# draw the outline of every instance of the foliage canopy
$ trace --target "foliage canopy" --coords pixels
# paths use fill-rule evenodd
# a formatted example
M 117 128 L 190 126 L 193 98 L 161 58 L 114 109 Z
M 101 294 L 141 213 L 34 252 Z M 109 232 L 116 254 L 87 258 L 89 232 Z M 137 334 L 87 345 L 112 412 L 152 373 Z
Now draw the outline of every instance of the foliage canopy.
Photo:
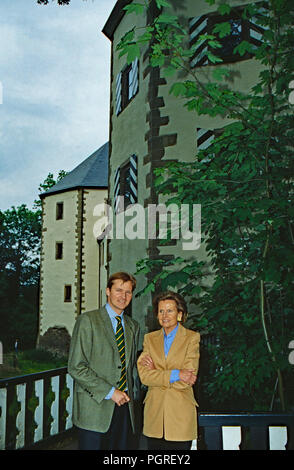
M 144 47 L 150 47 L 150 62 L 153 67 L 160 67 L 162 76 L 177 78 L 170 89 L 170 93 L 180 98 L 188 109 L 197 115 L 222 116 L 226 123 L 208 148 L 198 152 L 193 161 L 189 163 L 178 161 L 157 169 L 157 191 L 169 199 L 167 203 L 186 204 L 202 204 L 202 238 L 208 254 L 208 261 L 176 259 L 172 261 L 145 259 L 138 263 L 138 273 L 155 273 L 152 282 L 146 286 L 142 293 L 158 290 L 175 289 L 191 300 L 190 304 L 196 306 L 197 313 L 191 325 L 215 336 L 216 342 L 210 349 L 209 367 L 203 385 L 217 407 L 217 401 L 222 402 L 222 406 L 231 406 L 233 398 L 239 408 L 264 410 L 277 409 L 284 410 L 293 407 L 293 368 L 288 361 L 288 346 L 294 330 L 293 269 L 294 264 L 293 147 L 294 136 L 293 109 L 289 101 L 289 84 L 294 75 L 293 34 L 294 12 L 292 3 L 285 0 L 273 0 L 245 5 L 241 11 L 242 19 L 253 19 L 263 28 L 262 43 L 257 47 L 244 40 L 234 47 L 234 54 L 249 54 L 248 62 L 257 61 L 260 65 L 259 80 L 247 93 L 231 89 L 230 80 L 233 70 L 224 63 L 217 53 L 222 40 L 232 32 L 229 20 L 216 24 L 212 34 L 203 34 L 191 49 L 187 37 L 187 28 L 172 11 L 173 2 L 156 0 L 134 3 L 125 7 L 126 12 L 141 14 L 156 3 L 157 11 L 144 31 L 135 27 L 124 36 L 118 46 L 118 50 L 130 63 Z M 197 47 L 206 40 L 210 79 L 203 80 L 200 67 L 190 68 L 190 61 Z M 211 5 L 215 4 L 217 13 L 225 17 L 233 10 L 229 2 L 219 4 L 213 0 L 205 0 Z

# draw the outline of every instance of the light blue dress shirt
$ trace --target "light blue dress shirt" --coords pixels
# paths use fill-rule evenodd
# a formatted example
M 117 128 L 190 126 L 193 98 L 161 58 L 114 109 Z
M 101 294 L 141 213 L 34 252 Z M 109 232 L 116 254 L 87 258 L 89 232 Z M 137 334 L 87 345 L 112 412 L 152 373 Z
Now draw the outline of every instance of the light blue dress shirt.
M 165 332 L 163 329 L 164 339 L 164 347 L 165 357 L 167 357 L 169 351 L 175 338 L 178 328 L 178 324 L 167 336 Z M 115 318 L 117 315 L 116 311 L 115 313 L 107 302 L 105 306 L 110 318 L 114 332 L 115 333 L 116 332 L 117 322 L 116 318 Z M 179 369 L 173 369 L 171 372 L 170 379 L 170 383 L 172 383 L 180 380 L 179 372 L 180 373 Z M 115 387 L 112 387 L 110 391 L 105 398 L 106 399 L 111 399 L 112 395 L 115 390 Z M 121 318 L 121 322 L 124 329 L 124 327 L 123 312 L 122 311 Z
M 164 339 L 164 345 L 165 359 L 167 356 L 169 351 L 172 344 L 174 340 L 178 329 L 178 324 L 167 336 L 165 332 L 163 329 Z M 179 373 L 180 373 L 179 369 L 173 369 L 171 372 L 170 379 L 170 383 L 180 380 Z
M 114 333 L 116 332 L 117 322 L 116 318 L 115 317 L 119 315 L 112 309 L 108 303 L 106 303 L 105 307 L 107 311 L 111 321 L 114 332 Z M 114 388 L 113 386 L 105 398 L 106 400 L 111 399 L 112 396 L 115 390 L 115 386 Z M 124 329 L 124 324 L 123 311 L 120 316 L 121 318 L 121 322 Z

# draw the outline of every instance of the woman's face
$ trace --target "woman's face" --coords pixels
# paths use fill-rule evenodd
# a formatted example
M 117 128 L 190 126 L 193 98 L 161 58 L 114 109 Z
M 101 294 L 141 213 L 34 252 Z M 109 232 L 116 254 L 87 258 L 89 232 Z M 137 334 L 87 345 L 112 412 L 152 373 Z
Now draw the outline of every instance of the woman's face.
M 178 321 L 180 321 L 182 317 L 182 312 L 178 311 L 176 303 L 174 300 L 163 300 L 158 303 L 158 313 L 157 315 L 159 323 L 164 329 L 166 334 L 169 334 L 177 325 Z M 179 315 L 179 320 L 177 319 Z

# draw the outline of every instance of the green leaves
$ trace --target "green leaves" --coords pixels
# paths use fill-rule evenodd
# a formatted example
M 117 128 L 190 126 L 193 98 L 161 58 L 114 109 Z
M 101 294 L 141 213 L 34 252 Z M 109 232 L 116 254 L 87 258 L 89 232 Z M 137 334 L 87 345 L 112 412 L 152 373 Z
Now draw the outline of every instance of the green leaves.
M 215 56 L 213 53 L 208 50 L 207 53 L 207 57 L 210 62 L 214 64 L 223 62 L 223 60 L 219 57 Z
M 186 96 L 186 87 L 185 83 L 181 82 L 176 82 L 178 83 L 173 84 L 170 89 L 169 93 L 172 94 L 177 97 L 180 96 Z
M 165 14 L 162 14 L 157 17 L 156 22 L 157 23 L 159 24 L 172 25 L 176 27 L 178 27 L 178 18 L 179 17 Z
M 130 44 L 128 45 L 127 56 L 127 63 L 129 64 L 133 62 L 135 58 L 140 57 L 140 48 L 138 44 L 136 43 L 132 44 Z
M 225 22 L 223 23 L 219 23 L 214 26 L 213 31 L 214 34 L 218 34 L 220 38 L 223 38 L 231 33 L 231 25 L 229 22 Z
M 169 2 L 166 0 L 155 0 L 156 2 L 157 7 L 159 8 L 163 7 L 167 7 L 171 8 L 171 6 L 170 2 Z
M 247 53 L 252 53 L 254 50 L 254 48 L 252 44 L 247 41 L 242 41 L 239 45 L 234 48 L 234 54 L 238 53 L 241 57 Z
M 141 3 L 133 2 L 135 3 L 132 3 L 123 7 L 123 11 L 124 10 L 129 14 L 134 13 L 137 15 L 141 14 L 144 12 L 146 5 Z
M 152 40 L 150 64 L 161 68 L 161 77 L 174 76 L 169 92 L 192 113 L 190 118 L 195 120 L 195 158 L 190 162 L 176 162 L 156 171 L 156 191 L 167 198 L 167 203 L 186 204 L 201 204 L 202 216 L 202 236 L 208 256 L 202 263 L 194 259 L 179 260 L 147 259 L 137 268 L 141 274 L 155 273 L 142 293 L 171 288 L 181 292 L 190 302 L 191 311 L 196 306 L 194 314 L 190 316 L 191 327 L 214 333 L 221 344 L 209 350 L 209 374 L 203 380 L 215 406 L 215 396 L 228 398 L 222 405 L 232 406 L 232 402 L 239 396 L 238 409 L 267 409 L 271 402 L 278 366 L 289 379 L 289 371 L 283 359 L 283 350 L 289 339 L 289 331 L 294 331 L 293 270 L 294 257 L 293 252 L 294 227 L 293 222 L 293 114 L 288 99 L 289 94 L 288 85 L 293 79 L 293 32 L 291 24 L 293 18 L 288 1 L 267 2 L 271 11 L 260 10 L 260 3 L 251 3 L 238 12 L 241 21 L 257 21 L 266 28 L 261 46 L 253 46 L 249 41 L 233 42 L 236 59 L 254 57 L 254 61 L 247 60 L 239 67 L 232 63 L 226 67 L 220 57 L 227 43 L 232 40 L 239 23 L 230 20 L 217 23 L 208 34 L 202 34 L 191 48 L 187 48 L 186 35 L 177 17 L 163 10 L 142 35 L 131 32 L 126 39 L 124 52 L 130 61 L 139 51 L 135 44 L 141 46 Z M 197 127 L 203 125 L 214 132 L 214 138 L 208 147 L 201 151 L 196 149 Z M 259 76 L 251 90 L 240 91 L 238 72 L 251 78 L 251 66 Z M 190 68 L 190 61 L 201 44 L 210 66 Z M 232 11 L 231 4 L 218 2 L 216 10 L 226 20 Z M 265 329 L 276 358 L 268 353 L 265 337 Z M 169 2 L 156 1 L 158 8 L 169 7 Z M 261 312 L 261 298 L 264 302 L 265 312 Z M 207 0 L 208 5 L 216 5 L 215 0 Z M 214 119 L 202 120 L 201 116 Z
M 218 81 L 222 81 L 225 77 L 229 77 L 230 75 L 230 71 L 226 68 L 217 68 L 213 70 L 212 75 L 214 79 Z
M 231 6 L 228 4 L 222 3 L 224 4 L 221 4 L 218 8 L 218 10 L 221 15 L 225 15 L 230 13 L 231 11 Z

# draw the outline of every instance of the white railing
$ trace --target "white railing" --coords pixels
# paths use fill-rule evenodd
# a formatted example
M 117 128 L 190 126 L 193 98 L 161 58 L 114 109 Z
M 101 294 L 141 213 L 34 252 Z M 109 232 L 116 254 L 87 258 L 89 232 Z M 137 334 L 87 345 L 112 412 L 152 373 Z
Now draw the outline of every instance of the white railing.
M 73 381 L 67 371 L 67 367 L 18 377 L 0 380 L 0 450 L 9 449 L 22 449 L 31 448 L 38 443 L 43 443 L 51 437 L 60 435 L 60 443 L 65 433 L 73 428 L 72 419 Z M 192 450 L 287 450 L 294 449 L 294 414 L 258 413 L 211 413 L 200 412 L 198 418 L 199 436 L 197 442 L 193 441 Z
M 67 372 L 67 367 L 6 379 L 0 379 L 0 450 L 9 449 L 20 449 L 29 447 L 38 442 L 63 432 L 72 428 L 72 412 L 73 380 Z
M 193 442 L 196 449 L 219 450 L 286 450 L 294 448 L 294 415 L 290 413 L 224 413 L 199 413 L 199 437 L 197 444 Z

